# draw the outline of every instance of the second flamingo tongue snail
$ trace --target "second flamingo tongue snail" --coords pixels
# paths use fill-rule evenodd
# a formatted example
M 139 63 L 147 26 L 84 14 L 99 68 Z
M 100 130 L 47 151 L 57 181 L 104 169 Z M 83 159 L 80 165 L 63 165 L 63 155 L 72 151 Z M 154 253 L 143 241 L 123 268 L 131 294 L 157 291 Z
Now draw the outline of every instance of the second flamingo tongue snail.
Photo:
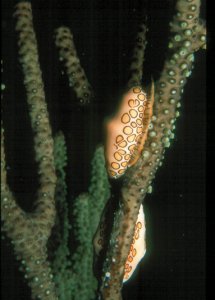
M 145 223 L 145 218 L 143 209 L 143 205 L 141 204 L 137 220 L 135 227 L 135 230 L 132 242 L 128 256 L 125 265 L 125 270 L 124 274 L 123 283 L 125 283 L 132 275 L 141 259 L 142 259 L 146 252 L 145 234 L 146 230 Z

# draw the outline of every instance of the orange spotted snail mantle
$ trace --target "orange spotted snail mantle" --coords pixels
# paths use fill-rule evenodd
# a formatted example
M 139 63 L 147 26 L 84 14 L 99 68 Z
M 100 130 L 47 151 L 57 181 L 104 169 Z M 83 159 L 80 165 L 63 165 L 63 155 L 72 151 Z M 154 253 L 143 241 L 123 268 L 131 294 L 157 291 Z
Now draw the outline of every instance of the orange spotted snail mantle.
M 140 157 L 144 147 L 145 142 L 147 138 L 148 128 L 152 117 L 154 100 L 154 82 L 152 82 L 149 94 L 147 95 L 140 86 L 136 86 L 130 89 L 122 98 L 121 104 L 118 111 L 115 116 L 106 122 L 105 126 L 106 132 L 105 156 L 107 172 L 110 178 L 117 179 L 125 173 L 126 169 L 134 165 Z M 146 250 L 145 239 L 145 220 L 143 207 L 141 204 L 136 224 L 135 231 L 130 249 L 125 266 L 123 282 L 125 282 L 130 278 L 138 264 L 145 254 Z
M 152 82 L 151 88 L 150 97 L 147 97 L 146 93 L 138 86 L 131 89 L 124 95 L 119 110 L 115 116 L 105 124 L 107 137 L 105 147 L 105 156 L 107 169 L 108 173 L 111 178 L 117 178 L 124 174 L 127 168 L 135 164 L 139 158 L 143 149 L 147 137 L 148 127 L 151 120 L 153 104 L 154 102 L 154 85 Z

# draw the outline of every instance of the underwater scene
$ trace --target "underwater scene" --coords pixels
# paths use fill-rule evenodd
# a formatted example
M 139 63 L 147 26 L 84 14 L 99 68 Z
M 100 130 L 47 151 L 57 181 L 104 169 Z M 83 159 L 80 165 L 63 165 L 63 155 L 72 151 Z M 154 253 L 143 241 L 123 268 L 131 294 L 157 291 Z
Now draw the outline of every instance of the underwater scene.
M 206 44 L 205 1 L 195 0 L 136 0 L 132 1 L 48 0 L 2 0 L 1 110 L 1 209 L 2 231 L 1 247 L 2 281 L 1 300 L 120 300 L 205 299 L 205 185 L 206 97 L 205 60 Z

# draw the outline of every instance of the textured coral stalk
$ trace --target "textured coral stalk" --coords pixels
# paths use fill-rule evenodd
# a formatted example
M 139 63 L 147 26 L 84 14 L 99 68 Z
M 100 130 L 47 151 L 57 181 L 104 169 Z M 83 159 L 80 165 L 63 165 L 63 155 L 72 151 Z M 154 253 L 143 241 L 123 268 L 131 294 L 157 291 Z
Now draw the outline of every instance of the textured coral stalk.
M 69 85 L 72 87 L 75 92 L 80 104 L 82 105 L 89 104 L 91 99 L 93 95 L 92 89 L 87 79 L 85 72 L 80 63 L 73 39 L 73 36 L 69 28 L 65 27 L 59 27 L 55 32 L 55 43 L 59 51 L 59 56 L 61 61 L 63 61 L 69 81 Z
M 128 88 L 132 88 L 132 87 L 141 85 L 143 72 L 144 53 L 147 44 L 146 37 L 147 28 L 145 24 L 141 24 L 139 28 L 136 38 L 136 41 L 131 62 L 130 69 L 130 77 L 128 83 Z
M 176 119 L 179 115 L 180 100 L 183 92 L 183 88 L 186 83 L 187 79 L 191 74 L 194 58 L 194 52 L 201 48 L 205 48 L 205 29 L 199 17 L 199 13 L 200 1 L 182 0 L 178 0 L 176 6 L 177 11 L 170 25 L 172 34 L 169 45 L 169 49 L 160 78 L 156 83 L 155 88 L 155 99 L 154 112 L 149 128 L 148 137 L 141 157 L 135 166 L 129 169 L 126 173 L 123 186 L 121 190 L 120 207 L 116 213 L 109 246 L 103 268 L 103 277 L 100 292 L 102 299 L 116 300 L 121 299 L 121 291 L 124 272 L 124 267 L 131 243 L 140 206 L 147 192 L 151 192 L 151 184 L 157 170 L 162 163 L 163 156 L 166 148 L 170 147 L 170 141 L 174 136 L 175 123 Z
M 25 212 L 18 206 L 14 197 L 7 184 L 7 175 L 5 166 L 4 139 L 2 138 L 1 146 L 2 160 L 1 170 L 2 178 L 2 188 L 1 193 L 3 229 L 11 240 L 14 247 L 16 258 L 21 261 L 23 271 L 30 287 L 32 291 L 32 298 L 45 299 L 57 299 L 53 282 L 51 269 L 47 259 L 47 253 L 46 244 L 49 237 L 51 229 L 53 225 L 55 216 L 54 198 L 56 179 L 53 155 L 53 143 L 51 129 L 46 105 L 42 79 L 38 56 L 37 44 L 32 22 L 32 17 L 31 6 L 29 2 L 24 1 L 18 3 L 14 15 L 16 18 L 16 30 L 19 34 L 18 38 L 19 54 L 19 59 L 22 66 L 27 97 L 30 114 L 32 128 L 34 135 L 34 148 L 38 169 L 40 186 L 36 202 L 36 208 L 34 212 L 30 214 Z
M 16 26 L 16 31 L 18 32 L 19 60 L 22 67 L 24 78 L 24 83 L 26 91 L 30 117 L 34 136 L 34 147 L 36 159 L 38 163 L 39 172 L 39 178 L 41 186 L 38 194 L 47 193 L 49 197 L 44 197 L 43 203 L 43 207 L 38 206 L 38 212 L 44 211 L 44 205 L 54 206 L 54 202 L 49 200 L 48 198 L 53 199 L 55 190 L 56 178 L 54 166 L 53 147 L 53 142 L 52 135 L 46 103 L 41 70 L 40 67 L 35 33 L 33 28 L 31 6 L 29 2 L 21 2 L 16 6 L 16 10 L 13 16 L 17 19 Z M 52 224 L 54 219 L 54 214 L 52 217 Z

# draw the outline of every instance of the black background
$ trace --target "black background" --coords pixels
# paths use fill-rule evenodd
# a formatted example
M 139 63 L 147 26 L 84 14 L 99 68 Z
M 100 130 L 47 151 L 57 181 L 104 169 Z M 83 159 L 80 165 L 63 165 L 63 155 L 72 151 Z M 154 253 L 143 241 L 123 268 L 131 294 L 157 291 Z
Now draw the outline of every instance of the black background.
M 39 51 L 47 102 L 54 134 L 60 129 L 65 133 L 68 149 L 69 162 L 67 170 L 68 200 L 88 188 L 90 164 L 96 145 L 103 142 L 102 125 L 105 117 L 114 111 L 118 94 L 125 86 L 128 76 L 128 70 L 137 27 L 141 19 L 142 12 L 148 10 L 148 21 L 149 25 L 148 40 L 144 70 L 144 82 L 148 82 L 153 74 L 155 81 L 161 72 L 167 48 L 168 34 L 168 24 L 174 10 L 174 1 L 94 1 L 62 1 L 41 0 L 33 2 L 34 23 L 38 41 Z M 143 299 L 198 300 L 205 299 L 205 180 L 205 54 L 202 50 L 195 55 L 195 68 L 185 88 L 180 117 L 177 122 L 174 142 L 166 152 L 166 157 L 154 181 L 152 194 L 146 197 L 145 204 L 147 227 L 147 240 L 148 250 L 145 258 L 131 280 L 123 287 L 123 300 Z M 33 141 L 22 79 L 22 72 L 18 60 L 13 16 L 13 1 L 4 0 L 2 4 L 2 35 L 3 81 L 6 86 L 3 99 L 3 117 L 6 139 L 5 143 L 8 166 L 9 183 L 15 194 L 20 205 L 27 210 L 31 210 L 38 184 L 37 177 L 37 167 L 34 162 Z M 81 108 L 68 84 L 67 77 L 62 73 L 53 39 L 53 30 L 60 25 L 69 26 L 74 34 L 74 40 L 81 63 L 95 92 L 95 99 L 89 108 Z M 8 240 L 2 242 L 2 300 L 30 299 L 30 292 L 20 273 Z

